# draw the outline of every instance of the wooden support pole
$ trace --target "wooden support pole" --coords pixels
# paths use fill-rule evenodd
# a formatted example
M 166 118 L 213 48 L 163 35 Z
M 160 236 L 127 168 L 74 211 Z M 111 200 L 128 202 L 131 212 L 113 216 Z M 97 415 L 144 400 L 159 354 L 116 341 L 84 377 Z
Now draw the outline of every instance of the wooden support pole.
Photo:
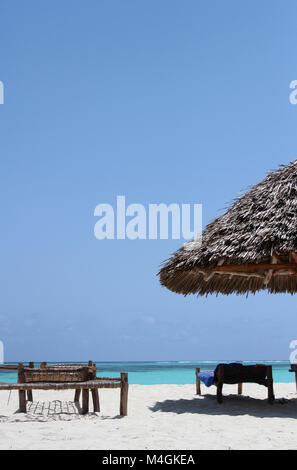
M 19 390 L 19 411 L 25 413 L 26 413 L 26 391 L 24 390 Z M 25 381 L 24 371 L 24 367 L 22 363 L 19 363 L 18 366 L 18 383 L 24 383 Z
M 218 368 L 218 375 L 217 394 L 217 402 L 221 404 L 223 400 L 222 391 L 223 387 L 224 373 L 224 366 L 222 365 L 221 364 Z
M 27 400 L 33 402 L 33 391 L 31 390 L 27 390 Z M 29 362 L 29 368 L 34 368 L 34 362 Z
M 26 391 L 24 390 L 19 390 L 19 408 L 20 412 L 25 413 L 26 413 Z
M 81 389 L 76 389 L 75 392 L 74 398 L 74 402 L 79 402 L 81 393 Z
M 222 391 L 223 387 L 223 382 L 219 382 L 217 386 L 217 400 L 220 405 L 223 401 Z
M 88 367 L 91 368 L 92 368 L 92 378 L 96 378 L 96 364 L 92 362 L 94 361 L 90 360 L 88 362 Z
M 90 391 L 92 392 L 93 406 L 94 412 L 100 412 L 100 408 L 99 395 L 98 389 L 95 389 L 95 388 Z
M 24 367 L 22 363 L 19 363 L 18 366 L 18 374 L 17 383 L 24 383 Z
M 83 389 L 82 394 L 82 405 L 83 413 L 87 413 L 89 409 L 89 390 L 87 389 Z M 86 381 L 90 379 L 92 377 L 89 377 L 89 367 L 84 367 L 83 369 L 83 373 L 84 381 Z M 76 389 L 75 392 L 74 398 L 74 402 L 79 402 L 80 397 L 81 393 L 81 389 Z
M 89 389 L 83 389 L 82 394 L 82 413 L 84 414 L 88 413 L 89 409 Z
M 267 380 L 268 394 L 268 402 L 271 404 L 275 403 L 274 402 L 275 396 L 274 398 L 273 383 L 272 370 L 272 366 L 267 366 L 267 376 L 268 382 Z
M 241 395 L 242 395 L 242 383 L 239 383 L 238 386 L 238 394 Z
M 197 395 L 201 395 L 201 387 L 200 380 L 198 375 L 200 371 L 200 368 L 196 368 L 196 393 Z
M 126 416 L 127 414 L 128 394 L 128 373 L 127 373 L 123 372 L 125 373 L 121 373 L 121 383 L 120 402 L 120 415 Z

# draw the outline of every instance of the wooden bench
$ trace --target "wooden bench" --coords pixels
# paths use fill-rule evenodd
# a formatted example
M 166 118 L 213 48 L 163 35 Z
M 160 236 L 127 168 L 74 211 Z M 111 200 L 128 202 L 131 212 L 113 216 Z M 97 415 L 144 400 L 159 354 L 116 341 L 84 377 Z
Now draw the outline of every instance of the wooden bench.
M 29 367 L 25 366 L 21 363 L 18 366 L 18 383 L 0 383 L 0 390 L 18 390 L 19 394 L 19 408 L 21 412 L 26 412 L 26 392 L 28 401 L 33 401 L 33 390 L 64 390 L 71 389 L 75 390 L 75 395 L 76 401 L 79 401 L 79 396 L 82 390 L 82 409 L 83 415 L 89 411 L 89 392 L 91 391 L 93 400 L 94 412 L 99 412 L 100 410 L 98 389 L 103 388 L 120 388 L 120 415 L 127 415 L 128 389 L 128 373 L 121 373 L 121 378 L 97 377 L 94 376 L 94 368 L 89 366 L 80 367 L 80 365 L 64 365 L 62 364 L 57 366 L 45 365 L 39 368 L 34 368 L 34 364 L 30 363 Z
M 230 377 L 227 371 L 229 365 L 221 364 L 217 367 L 216 376 L 214 383 L 217 387 L 217 399 L 218 403 L 222 403 L 223 399 L 222 391 L 224 382 L 226 384 L 238 384 L 238 394 L 242 395 L 242 383 L 258 383 L 267 386 L 268 392 L 268 402 L 273 405 L 274 401 L 273 380 L 272 373 L 272 366 L 263 364 L 257 364 L 253 366 L 242 366 L 242 373 L 237 377 Z M 250 367 L 256 368 L 255 371 L 260 381 L 246 380 L 244 374 L 245 368 L 252 368 Z M 200 368 L 196 368 L 196 394 L 201 395 L 201 385 L 199 377 Z M 263 380 L 263 384 L 259 382 Z

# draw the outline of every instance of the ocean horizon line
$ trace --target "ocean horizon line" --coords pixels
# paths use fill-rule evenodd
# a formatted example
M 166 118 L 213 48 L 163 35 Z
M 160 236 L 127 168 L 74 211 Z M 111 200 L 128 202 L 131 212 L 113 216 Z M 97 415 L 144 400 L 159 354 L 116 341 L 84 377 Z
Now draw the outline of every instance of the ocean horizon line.
M 287 359 L 261 359 L 225 359 L 203 360 L 136 360 L 111 360 L 93 360 L 94 363 L 105 363 L 109 364 L 116 363 L 147 363 L 166 364 L 170 363 L 191 364 L 197 363 L 202 364 L 222 362 L 265 362 L 284 363 L 282 362 L 290 363 L 291 361 Z M 64 360 L 50 360 L 44 361 L 49 363 L 63 363 L 67 364 L 76 363 L 87 363 L 89 360 Z M 40 363 L 45 359 L 39 360 L 31 360 L 13 361 L 6 361 L 1 364 L 4 365 L 12 365 L 20 363 L 27 363 L 31 362 Z

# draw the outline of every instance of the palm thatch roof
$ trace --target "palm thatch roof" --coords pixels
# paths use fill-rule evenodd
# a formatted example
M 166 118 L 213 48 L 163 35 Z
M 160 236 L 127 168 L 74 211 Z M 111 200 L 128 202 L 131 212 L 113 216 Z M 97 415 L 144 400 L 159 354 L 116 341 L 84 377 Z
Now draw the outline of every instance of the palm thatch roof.
M 202 233 L 202 238 L 188 242 L 169 259 L 164 264 L 159 273 L 161 284 L 174 292 L 185 294 L 191 294 L 206 295 L 210 293 L 239 294 L 255 293 L 261 290 L 266 290 L 271 293 L 288 292 L 292 294 L 297 292 L 297 159 L 288 165 L 283 165 L 276 171 L 272 172 L 262 181 L 247 191 L 245 195 L 236 199 L 232 206 L 222 215 L 209 224 Z

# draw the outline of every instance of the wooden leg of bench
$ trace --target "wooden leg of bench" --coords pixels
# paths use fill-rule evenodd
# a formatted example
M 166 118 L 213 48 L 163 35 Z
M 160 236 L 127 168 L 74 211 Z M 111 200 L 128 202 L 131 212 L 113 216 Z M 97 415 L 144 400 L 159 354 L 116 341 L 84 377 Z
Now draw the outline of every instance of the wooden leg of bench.
M 126 416 L 127 414 L 128 394 L 128 373 L 121 373 L 121 383 L 120 402 L 120 415 Z
M 217 386 L 217 400 L 219 404 L 220 402 L 220 405 L 223 401 L 222 391 L 223 387 L 223 382 L 219 382 Z
M 93 404 L 94 412 L 100 412 L 100 408 L 99 395 L 98 389 L 93 389 L 91 390 L 92 394 Z
M 223 399 L 222 393 L 224 378 L 224 365 L 222 364 L 220 365 L 219 366 L 217 372 L 218 381 L 217 386 L 217 399 L 218 403 L 222 403 Z
M 201 387 L 200 380 L 198 376 L 199 372 L 200 372 L 200 368 L 196 368 L 196 393 L 197 395 L 201 395 Z
M 82 410 L 83 414 L 84 414 L 88 413 L 89 409 L 89 389 L 83 389 L 82 394 Z
M 32 390 L 28 390 L 27 393 L 27 400 L 33 402 L 33 392 Z M 29 368 L 35 369 L 34 368 L 34 362 L 29 362 Z
M 74 398 L 74 402 L 79 402 L 80 397 L 81 393 L 81 389 L 76 389 L 75 392 Z
M 242 383 L 239 383 L 238 386 L 238 394 L 241 395 L 242 393 Z
M 272 370 L 272 366 L 267 366 L 267 375 L 268 381 L 267 385 L 268 389 L 268 402 L 271 404 L 275 403 L 274 402 L 274 396 L 273 383 Z
M 275 399 L 274 395 L 273 386 L 273 382 L 268 385 L 268 402 L 271 404 L 273 404 Z
M 26 413 L 26 391 L 24 390 L 19 390 L 19 408 L 20 412 Z

